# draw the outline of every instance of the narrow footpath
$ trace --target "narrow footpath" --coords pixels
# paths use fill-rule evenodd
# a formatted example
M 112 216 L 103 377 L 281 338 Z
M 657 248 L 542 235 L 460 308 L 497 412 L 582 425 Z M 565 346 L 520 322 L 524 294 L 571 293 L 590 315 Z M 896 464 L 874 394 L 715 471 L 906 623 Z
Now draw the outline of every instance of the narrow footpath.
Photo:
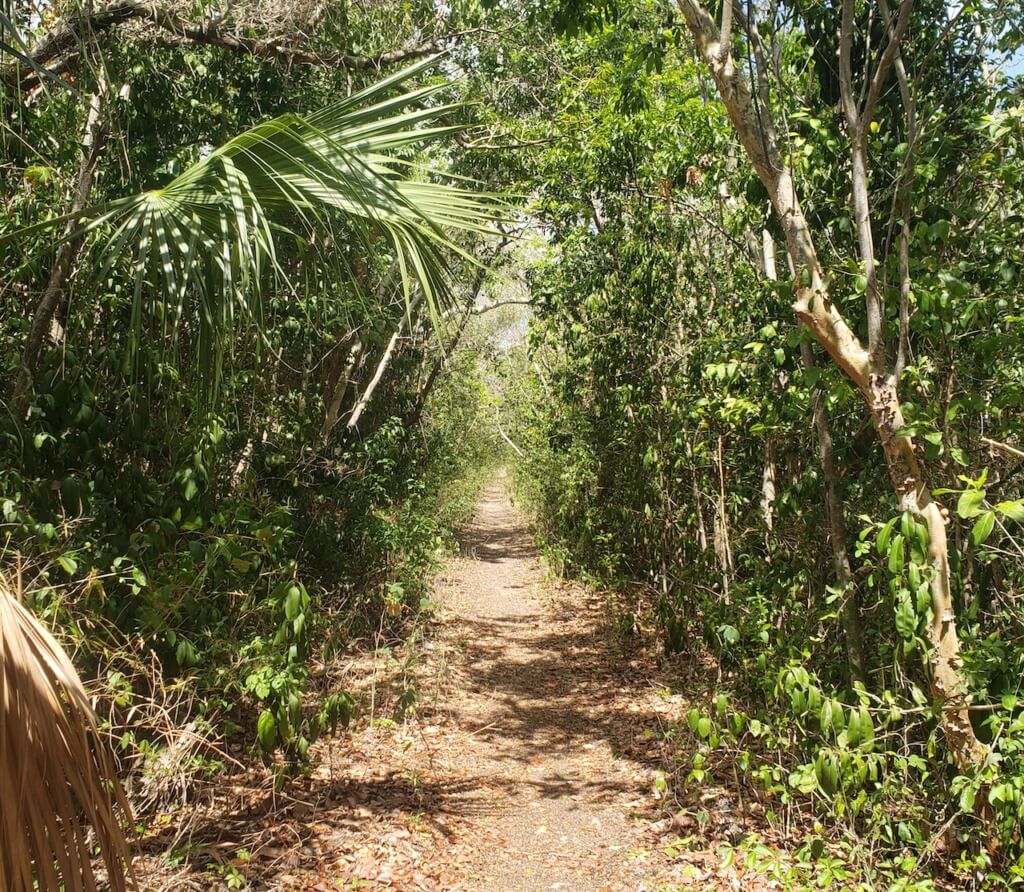
M 688 791 L 683 804 L 658 779 L 679 762 L 672 732 L 686 713 L 684 698 L 658 681 L 655 656 L 635 638 L 625 640 L 613 630 L 606 601 L 586 588 L 549 579 L 526 527 L 500 479 L 486 489 L 475 518 L 462 538 L 462 554 L 435 583 L 436 617 L 417 639 L 399 647 L 365 651 L 328 668 L 339 688 L 356 691 L 365 711 L 356 729 L 315 745 L 311 772 L 276 791 L 266 773 L 254 770 L 218 786 L 210 804 L 179 815 L 151 841 L 153 852 L 173 848 L 192 852 L 189 862 L 173 872 L 144 870 L 147 890 L 399 890 L 403 892 L 664 892 L 683 889 L 761 890 L 771 886 L 718 856 L 721 842 L 738 843 L 745 833 L 737 792 L 710 785 Z M 676 666 L 667 674 L 687 685 Z M 210 872 L 225 879 L 211 888 Z M 206 862 L 206 879 L 193 872 Z
M 465 558 L 459 562 L 444 597 L 449 627 L 461 654 L 450 712 L 466 737 L 456 756 L 460 771 L 468 778 L 481 778 L 487 805 L 472 831 L 478 843 L 467 863 L 463 888 L 532 892 L 538 889 L 595 890 L 643 889 L 651 868 L 643 832 L 651 820 L 643 817 L 655 782 L 652 770 L 641 758 L 652 747 L 642 736 L 652 716 L 641 716 L 652 688 L 629 689 L 629 667 L 597 624 L 597 604 L 574 603 L 565 591 L 560 599 L 545 579 L 530 535 L 499 482 L 487 489 L 475 521 L 464 540 Z

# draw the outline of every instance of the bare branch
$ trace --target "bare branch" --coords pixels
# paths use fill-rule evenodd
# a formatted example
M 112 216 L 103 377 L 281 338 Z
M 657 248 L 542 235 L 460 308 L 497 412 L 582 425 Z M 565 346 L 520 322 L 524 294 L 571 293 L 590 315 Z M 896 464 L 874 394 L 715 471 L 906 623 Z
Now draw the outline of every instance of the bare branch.
M 913 9 L 913 0 L 902 0 L 895 24 L 888 23 L 890 30 L 889 40 L 877 64 L 860 117 L 861 128 L 866 129 L 872 120 L 887 76 L 899 53 L 901 42 L 909 26 Z
M 721 45 L 719 51 L 719 59 L 724 62 L 730 51 L 732 42 L 732 24 L 733 4 L 725 1 L 722 5 L 722 17 L 720 30 L 721 38 Z
M 851 58 L 852 54 L 853 30 L 854 0 L 843 0 L 841 18 L 839 48 L 839 73 L 840 99 L 851 139 L 858 139 L 860 135 L 860 119 L 853 91 Z
M 995 449 L 1015 457 L 1024 459 L 1024 451 L 1005 443 L 985 437 L 980 437 L 981 442 Z
M 357 55 L 334 52 L 317 52 L 301 46 L 289 45 L 280 39 L 253 38 L 227 32 L 210 21 L 188 22 L 169 9 L 145 0 L 115 0 L 93 11 L 61 21 L 32 45 L 27 56 L 37 65 L 46 65 L 76 50 L 85 31 L 97 32 L 112 28 L 131 20 L 143 21 L 179 39 L 214 46 L 265 59 L 293 64 L 343 68 L 355 70 L 375 70 L 425 57 L 443 50 L 449 42 L 480 31 L 473 29 L 451 33 L 412 47 L 371 55 Z M 15 60 L 0 69 L 0 80 L 11 86 L 30 87 L 39 76 L 33 69 Z
M 505 300 L 472 310 L 474 315 L 481 315 L 485 313 L 502 307 L 518 305 L 529 306 L 534 306 L 533 300 Z

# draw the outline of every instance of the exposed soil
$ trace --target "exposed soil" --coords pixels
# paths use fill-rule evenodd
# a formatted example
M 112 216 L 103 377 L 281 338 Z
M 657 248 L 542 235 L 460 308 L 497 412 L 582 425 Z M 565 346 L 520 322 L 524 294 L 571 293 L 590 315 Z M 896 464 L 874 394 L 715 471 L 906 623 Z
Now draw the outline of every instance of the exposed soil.
M 487 490 L 474 524 L 465 537 L 466 558 L 460 562 L 445 597 L 452 635 L 460 650 L 453 697 L 447 706 L 465 738 L 454 754 L 462 776 L 482 781 L 477 797 L 489 813 L 474 828 L 473 837 L 486 836 L 489 845 L 474 845 L 467 861 L 462 889 L 555 890 L 641 889 L 652 865 L 639 856 L 645 848 L 643 832 L 651 820 L 637 815 L 653 787 L 653 766 L 644 760 L 650 747 L 641 735 L 648 722 L 638 720 L 654 691 L 634 675 L 635 691 L 622 690 L 630 670 L 597 625 L 592 605 L 576 603 L 546 583 L 530 537 L 499 483 Z
M 499 479 L 485 491 L 475 521 L 463 536 L 463 553 L 434 587 L 440 609 L 425 638 L 404 651 L 347 667 L 353 683 L 360 678 L 373 714 L 354 732 L 317 747 L 314 772 L 275 794 L 265 773 L 254 771 L 221 787 L 175 845 L 190 854 L 180 871 L 144 870 L 148 888 L 210 889 L 215 874 L 243 876 L 251 889 L 344 889 L 453 890 L 643 892 L 678 888 L 729 889 L 764 887 L 720 862 L 714 851 L 718 841 L 739 841 L 748 820 L 736 822 L 741 803 L 736 791 L 706 788 L 694 805 L 711 817 L 702 834 L 692 818 L 671 819 L 656 782 L 659 769 L 670 764 L 665 729 L 684 714 L 683 699 L 657 682 L 651 655 L 633 641 L 623 641 L 608 628 L 606 603 L 592 592 L 547 579 L 529 533 Z M 171 831 L 182 826 L 181 814 L 147 841 L 152 852 L 167 848 Z

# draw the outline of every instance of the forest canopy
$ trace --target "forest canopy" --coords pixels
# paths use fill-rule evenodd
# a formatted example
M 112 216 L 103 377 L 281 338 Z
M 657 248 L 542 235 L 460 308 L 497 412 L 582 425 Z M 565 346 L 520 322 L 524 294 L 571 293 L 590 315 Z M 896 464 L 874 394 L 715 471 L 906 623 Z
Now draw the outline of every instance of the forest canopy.
M 602 591 L 604 614 L 625 648 L 656 648 L 660 669 L 687 679 L 688 708 L 672 720 L 666 778 L 679 795 L 714 781 L 747 785 L 768 817 L 797 812 L 808 888 L 829 827 L 842 830 L 828 854 L 863 888 L 1008 888 L 1022 881 L 1024 806 L 1024 359 L 1024 10 L 1018 1 L 960 5 L 910 0 L 704 4 L 695 0 L 562 0 L 558 3 L 352 3 L 342 0 L 12 2 L 0 12 L 3 175 L 0 215 L 2 377 L 0 687 L 44 708 L 26 725 L 3 696 L 0 778 L 23 776 L 44 727 L 81 744 L 59 751 L 39 790 L 63 791 L 55 824 L 25 813 L 3 825 L 0 887 L 56 889 L 74 857 L 86 889 L 98 853 L 116 889 L 132 881 L 120 835 L 229 771 L 222 744 L 284 785 L 314 764 L 317 742 L 363 721 L 364 703 L 333 671 L 342 656 L 429 636 L 434 575 L 496 467 L 506 467 L 550 569 Z M 182 782 L 161 782 L 160 766 L 182 746 L 182 727 L 192 735 Z

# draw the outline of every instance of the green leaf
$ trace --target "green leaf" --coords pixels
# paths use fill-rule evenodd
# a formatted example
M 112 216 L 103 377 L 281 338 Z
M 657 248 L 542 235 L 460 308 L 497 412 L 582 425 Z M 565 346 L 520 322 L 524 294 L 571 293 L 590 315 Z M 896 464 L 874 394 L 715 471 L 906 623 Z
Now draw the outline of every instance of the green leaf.
M 979 546 L 986 541 L 992 532 L 995 521 L 995 511 L 988 511 L 980 517 L 973 527 L 971 533 L 972 542 L 975 546 Z
M 896 608 L 895 615 L 895 625 L 897 630 L 904 639 L 912 639 L 916 633 L 918 620 L 917 615 L 908 597 L 901 596 Z
M 301 592 L 298 586 L 293 585 L 288 588 L 285 600 L 285 616 L 288 621 L 294 621 L 301 611 Z
M 858 746 L 862 739 L 859 712 L 852 712 L 846 728 L 847 742 L 849 747 L 854 748 Z
M 839 788 L 839 773 L 837 760 L 833 754 L 821 751 L 815 759 L 814 765 L 815 775 L 822 791 L 828 795 L 834 794 Z
M 896 523 L 900 517 L 894 517 L 884 524 L 878 534 L 876 541 L 877 553 L 881 556 L 887 553 L 892 533 Z
M 902 534 L 897 534 L 892 540 L 889 546 L 888 559 L 888 568 L 891 576 L 896 577 L 901 576 L 905 562 L 905 558 L 904 539 Z
M 868 743 L 874 740 L 874 725 L 869 711 L 867 706 L 861 705 L 859 712 L 859 724 L 862 737 L 862 742 Z
M 984 511 L 983 504 L 985 496 L 985 490 L 971 489 L 963 492 L 958 501 L 957 508 L 957 512 L 960 517 L 967 520 L 980 514 Z
M 264 710 L 259 717 L 257 723 L 257 737 L 261 750 L 266 754 L 271 753 L 276 745 L 278 738 L 278 734 L 277 721 L 270 710 Z
M 834 729 L 833 720 L 833 700 L 827 699 L 823 704 L 820 711 L 819 721 L 820 729 L 823 734 L 828 734 Z
M 178 641 L 176 649 L 176 659 L 180 667 L 190 667 L 198 664 L 198 655 L 193 645 L 187 640 L 183 638 Z
M 65 554 L 60 554 L 56 559 L 57 564 L 70 576 L 76 572 L 78 566 L 76 561 L 69 555 Z
M 1012 501 L 1005 501 L 1001 502 L 996 505 L 996 511 L 1017 522 L 1024 523 L 1024 498 Z

